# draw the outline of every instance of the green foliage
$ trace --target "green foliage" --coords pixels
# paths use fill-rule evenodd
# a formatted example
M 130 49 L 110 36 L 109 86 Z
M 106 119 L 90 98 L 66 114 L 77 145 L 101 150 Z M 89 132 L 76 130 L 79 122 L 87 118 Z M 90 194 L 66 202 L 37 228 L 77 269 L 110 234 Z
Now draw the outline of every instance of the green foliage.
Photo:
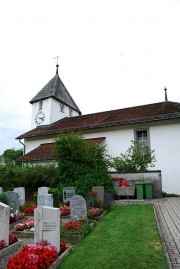
M 59 189 L 55 188 L 50 188 L 48 192 L 49 194 L 53 194 L 53 206 L 57 208 L 61 207 L 60 206 L 60 202 L 62 199 L 62 195 Z
M 106 157 L 105 146 L 87 141 L 83 139 L 81 135 L 72 133 L 68 134 L 61 134 L 56 141 L 55 153 L 58 164 L 59 184 L 59 188 L 62 189 L 64 185 L 67 187 L 72 186 L 76 187 L 77 194 L 84 195 L 91 190 L 92 186 L 104 186 L 106 191 L 113 193 L 114 191 L 112 181 L 107 174 L 107 163 L 105 157 Z
M 115 168 L 116 171 L 121 173 L 136 172 L 142 172 L 146 171 L 149 166 L 153 167 L 154 165 L 153 163 L 156 161 L 154 151 L 150 147 L 146 145 L 140 146 L 138 142 L 136 141 L 131 141 L 132 143 L 130 147 L 125 153 L 126 154 L 121 153 L 119 157 L 112 158 L 111 167 Z
M 6 197 L 4 193 L 0 193 L 0 202 L 4 203 L 5 205 L 7 202 Z
M 13 148 L 5 150 L 1 157 L 1 164 L 8 165 L 6 166 L 11 166 L 15 165 L 15 161 L 21 156 L 23 155 L 23 149 L 18 149 Z
M 36 189 L 40 186 L 54 186 L 57 179 L 57 168 L 52 163 L 51 165 L 41 166 L 21 166 L 23 167 L 17 166 L 11 166 L 13 167 L 5 166 L 0 166 L 0 186 L 2 186 L 4 190 L 12 190 L 16 185 L 16 187 L 21 186 L 27 187 L 32 186 Z
M 162 192 L 162 197 L 179 197 L 179 195 L 172 193 L 170 193 Z

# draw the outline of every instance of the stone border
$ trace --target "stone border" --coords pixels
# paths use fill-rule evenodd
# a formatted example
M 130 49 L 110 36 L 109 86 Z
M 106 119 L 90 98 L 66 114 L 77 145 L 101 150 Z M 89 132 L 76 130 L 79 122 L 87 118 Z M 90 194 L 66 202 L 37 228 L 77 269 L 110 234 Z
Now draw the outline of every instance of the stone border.
M 34 232 L 30 232 L 18 231 L 13 231 L 12 233 L 16 235 L 20 238 L 34 238 Z
M 24 245 L 24 241 L 22 240 L 19 241 L 13 244 L 8 246 L 9 247 L 6 247 L 1 250 L 0 251 L 0 258 L 1 258 L 6 255 L 10 253 L 11 252 L 12 252 L 16 251 L 18 247 L 20 247 Z
M 48 269 L 56 269 L 66 256 L 68 255 L 72 248 L 72 246 L 71 246 L 67 248 L 56 260 L 52 263 Z

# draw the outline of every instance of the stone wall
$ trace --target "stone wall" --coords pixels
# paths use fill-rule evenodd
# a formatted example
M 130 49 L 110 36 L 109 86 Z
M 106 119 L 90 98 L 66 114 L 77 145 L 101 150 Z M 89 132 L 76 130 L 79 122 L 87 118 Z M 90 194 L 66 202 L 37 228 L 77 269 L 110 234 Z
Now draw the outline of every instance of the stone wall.
M 152 181 L 153 183 L 153 198 L 160 198 L 162 193 L 162 186 L 161 171 L 159 170 L 155 170 L 157 171 L 150 171 L 142 173 L 127 173 L 123 174 L 114 172 L 110 172 L 109 174 L 112 178 L 115 185 L 118 184 L 118 179 L 123 178 L 127 179 L 130 185 L 133 186 L 134 186 L 136 181 Z

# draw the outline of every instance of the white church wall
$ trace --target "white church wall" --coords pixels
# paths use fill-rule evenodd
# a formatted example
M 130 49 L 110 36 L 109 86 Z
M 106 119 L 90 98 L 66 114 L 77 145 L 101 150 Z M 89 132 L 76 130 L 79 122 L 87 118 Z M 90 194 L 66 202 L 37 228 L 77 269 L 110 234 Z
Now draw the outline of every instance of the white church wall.
M 170 125 L 149 126 L 150 143 L 151 149 L 155 149 L 155 155 L 157 160 L 154 167 L 153 167 L 148 170 L 161 170 L 162 178 L 162 190 L 168 193 L 173 193 L 180 194 L 180 168 L 179 164 L 180 156 L 180 141 L 179 137 L 180 131 L 180 124 L 168 124 Z M 106 137 L 105 141 L 107 152 L 111 156 L 115 157 L 127 151 L 131 144 L 131 140 L 134 140 L 134 130 L 138 127 L 134 125 L 133 128 L 125 129 L 116 128 L 110 130 L 106 129 L 102 129 L 99 131 L 95 130 L 91 130 L 84 132 L 84 138 L 88 139 L 91 138 Z M 54 142 L 54 137 L 50 138 L 44 138 L 40 140 L 29 140 L 25 141 L 26 147 L 26 153 L 34 149 L 43 143 L 49 143 Z

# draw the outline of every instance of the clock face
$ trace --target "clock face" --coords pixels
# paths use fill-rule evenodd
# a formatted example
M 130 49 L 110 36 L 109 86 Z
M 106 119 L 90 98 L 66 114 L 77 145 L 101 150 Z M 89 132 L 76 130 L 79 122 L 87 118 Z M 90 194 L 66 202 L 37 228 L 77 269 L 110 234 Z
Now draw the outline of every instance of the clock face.
M 41 110 L 36 114 L 35 119 L 36 126 L 37 125 L 41 125 L 45 119 L 45 113 Z

